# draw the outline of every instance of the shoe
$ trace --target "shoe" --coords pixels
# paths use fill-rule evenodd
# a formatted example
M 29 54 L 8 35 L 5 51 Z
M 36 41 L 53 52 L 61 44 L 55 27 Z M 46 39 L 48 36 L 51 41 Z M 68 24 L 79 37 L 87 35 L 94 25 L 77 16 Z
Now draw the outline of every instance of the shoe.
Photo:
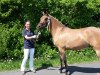
M 29 71 L 32 71 L 30 72 L 36 73 L 36 70 L 34 69 Z
M 21 71 L 22 75 L 25 75 L 25 71 Z

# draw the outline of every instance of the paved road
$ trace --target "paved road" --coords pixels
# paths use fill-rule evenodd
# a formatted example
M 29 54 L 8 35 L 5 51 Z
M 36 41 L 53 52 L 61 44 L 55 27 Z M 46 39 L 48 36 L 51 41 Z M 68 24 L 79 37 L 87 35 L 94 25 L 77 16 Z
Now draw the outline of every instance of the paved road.
M 100 63 L 98 62 L 94 62 L 96 63 L 81 64 L 73 64 L 69 65 L 69 69 L 70 71 L 69 75 L 100 75 Z M 38 71 L 36 73 L 28 72 L 24 75 L 65 75 L 65 73 L 60 74 L 58 70 L 60 68 L 56 67 L 57 68 L 53 67 L 49 67 L 49 68 L 36 70 Z M 21 73 L 18 69 L 17 71 L 12 71 L 0 72 L 0 75 L 21 75 Z

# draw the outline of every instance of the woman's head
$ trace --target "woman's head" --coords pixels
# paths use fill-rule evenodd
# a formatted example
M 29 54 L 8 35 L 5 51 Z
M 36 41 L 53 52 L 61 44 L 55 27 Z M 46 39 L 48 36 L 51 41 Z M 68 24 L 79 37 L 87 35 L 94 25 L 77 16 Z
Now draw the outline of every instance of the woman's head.
M 25 28 L 30 29 L 30 21 L 28 20 L 26 21 L 25 22 Z

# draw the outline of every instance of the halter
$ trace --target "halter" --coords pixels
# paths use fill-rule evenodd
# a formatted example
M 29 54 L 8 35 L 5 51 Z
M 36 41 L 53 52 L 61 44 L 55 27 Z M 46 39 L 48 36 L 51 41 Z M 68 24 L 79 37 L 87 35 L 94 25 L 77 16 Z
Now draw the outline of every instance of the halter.
M 50 16 L 49 15 L 47 22 L 47 30 L 50 31 L 49 27 L 51 22 Z M 36 32 L 39 33 L 40 36 L 41 32 L 41 31 Z
M 50 17 L 48 17 L 47 24 L 47 30 L 50 31 L 49 28 L 51 21 Z

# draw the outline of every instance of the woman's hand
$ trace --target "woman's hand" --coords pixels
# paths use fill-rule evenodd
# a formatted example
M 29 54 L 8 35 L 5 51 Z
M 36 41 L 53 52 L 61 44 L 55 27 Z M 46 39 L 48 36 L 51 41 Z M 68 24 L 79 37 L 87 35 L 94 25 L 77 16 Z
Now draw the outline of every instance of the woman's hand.
M 37 38 L 37 35 L 33 35 L 35 36 L 30 36 L 35 39 Z
M 31 37 L 33 38 L 36 39 L 38 39 L 41 34 L 41 32 L 38 32 L 38 34 Z

